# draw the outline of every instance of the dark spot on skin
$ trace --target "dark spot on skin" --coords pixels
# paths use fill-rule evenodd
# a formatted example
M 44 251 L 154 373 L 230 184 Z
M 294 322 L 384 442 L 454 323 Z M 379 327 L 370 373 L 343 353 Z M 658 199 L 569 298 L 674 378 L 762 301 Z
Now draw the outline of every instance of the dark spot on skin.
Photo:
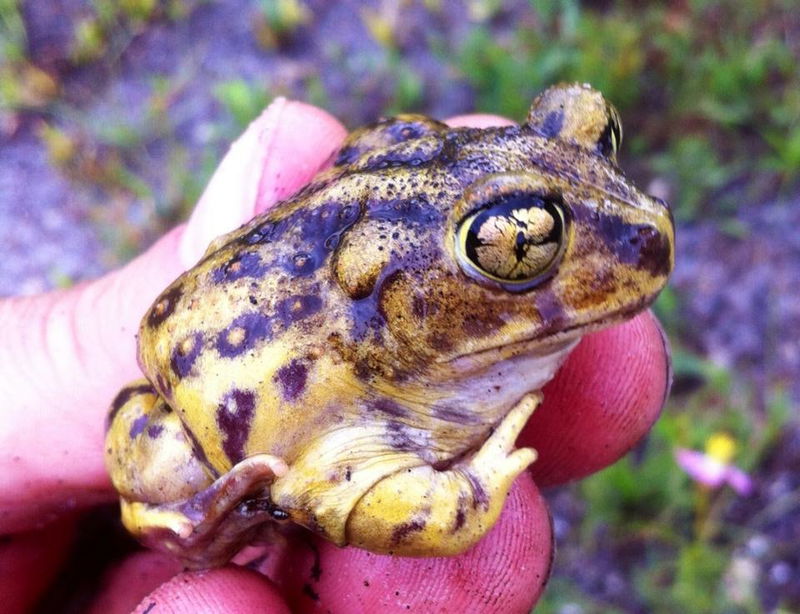
M 543 332 L 547 332 L 561 329 L 566 324 L 566 314 L 562 302 L 551 289 L 541 288 L 535 298 L 535 305 L 542 321 Z
M 363 360 L 355 361 L 354 367 L 354 371 L 357 378 L 363 382 L 371 381 L 373 374 L 372 370 L 367 362 Z
M 385 318 L 377 311 L 377 302 L 374 296 L 369 296 L 362 299 L 351 301 L 350 306 L 353 327 L 351 333 L 355 341 L 362 341 L 371 333 L 374 340 L 379 339 L 381 332 L 385 325 Z
M 443 214 L 429 203 L 426 196 L 421 194 L 404 199 L 400 199 L 371 201 L 367 203 L 367 215 L 372 219 L 391 222 L 401 222 L 406 225 L 415 223 L 428 224 L 440 221 Z
M 146 413 L 136 418 L 133 422 L 130 429 L 129 433 L 129 437 L 133 439 L 143 432 L 148 423 L 149 417 Z
M 564 110 L 557 110 L 549 112 L 540 125 L 540 131 L 546 138 L 554 138 L 558 136 L 563 128 L 564 118 Z
M 246 277 L 259 278 L 263 276 L 268 268 L 262 264 L 260 256 L 256 253 L 250 252 L 244 252 L 235 256 L 221 266 L 213 270 L 211 274 L 212 281 L 217 284 L 227 282 Z
M 467 510 L 466 509 L 466 499 L 463 494 L 460 494 L 458 498 L 457 508 L 456 512 L 456 516 L 453 528 L 451 532 L 454 533 L 458 531 L 463 527 L 465 523 Z
M 150 614 L 151 611 L 156 607 L 157 603 L 155 602 L 150 602 L 147 606 L 145 610 L 144 609 L 143 614 Z
M 618 216 L 604 215 L 597 226 L 601 237 L 611 250 L 623 263 L 634 265 L 649 272 L 655 276 L 664 276 L 669 273 L 671 254 L 671 248 L 667 237 L 659 233 L 655 227 L 648 225 L 635 225 L 628 224 Z
M 359 157 L 363 154 L 366 149 L 364 147 L 354 146 L 344 146 L 339 152 L 334 162 L 334 166 L 350 165 Z
M 270 243 L 279 238 L 283 233 L 287 226 L 283 220 L 279 221 L 275 221 L 269 220 L 259 225 L 242 237 L 242 242 L 249 245 L 263 244 Z
M 366 578 L 363 582 L 364 586 L 368 588 L 370 585 L 369 581 Z
M 164 428 L 163 425 L 152 425 L 147 428 L 147 434 L 151 439 L 155 439 L 159 437 L 163 431 Z
M 430 347 L 442 353 L 450 351 L 453 347 L 452 338 L 452 334 L 448 332 L 435 332 L 428 335 L 426 339 L 427 342 Z
M 219 473 L 216 469 L 210 462 L 202 446 L 193 431 L 184 423 L 183 426 L 183 432 L 191 444 L 192 452 L 192 456 L 196 458 L 209 472 L 211 476 L 215 479 L 219 477 Z
M 346 481 L 351 481 L 352 471 L 351 473 L 351 468 L 348 466 L 346 469 L 345 477 Z
M 182 294 L 183 290 L 181 285 L 175 285 L 160 296 L 155 304 L 150 309 L 147 316 L 147 323 L 149 327 L 154 328 L 158 326 L 162 323 L 174 312 L 176 305 Z
M 244 313 L 236 318 L 229 326 L 218 333 L 216 344 L 217 350 L 222 357 L 231 358 L 238 356 L 254 347 L 259 341 L 271 338 L 272 332 L 270 318 L 258 312 Z
M 428 312 L 428 305 L 424 298 L 420 296 L 414 296 L 412 300 L 412 312 L 417 319 L 424 319 Z
M 342 148 L 338 154 L 335 162 L 335 166 L 350 165 L 362 155 L 367 152 L 405 142 L 431 134 L 439 133 L 447 130 L 447 126 L 437 121 L 428 119 L 411 121 L 395 118 L 390 118 L 364 127 L 358 137 L 350 144 Z
M 485 510 L 489 510 L 489 501 L 488 496 L 483 486 L 479 480 L 471 471 L 463 470 L 463 474 L 468 481 L 470 485 L 472 492 L 473 509 L 483 508 Z
M 314 590 L 309 583 L 304 583 L 302 588 L 302 592 L 309 597 L 314 601 L 319 601 L 319 596 Z
M 391 543 L 395 545 L 399 544 L 404 539 L 409 535 L 413 533 L 418 532 L 424 529 L 426 524 L 426 520 L 417 519 L 407 523 L 403 523 L 395 527 L 392 533 L 391 539 Z
M 394 449 L 400 451 L 415 451 L 419 450 L 419 445 L 412 437 L 411 428 L 402 422 L 394 420 L 387 422 L 386 426 L 389 445 Z
M 433 417 L 450 423 L 465 425 L 472 425 L 481 423 L 480 416 L 468 408 L 457 406 L 434 404 L 431 409 L 431 413 Z
M 150 384 L 141 384 L 124 388 L 120 391 L 113 401 L 107 418 L 106 427 L 106 432 L 121 408 L 134 396 L 142 394 L 157 394 Z
M 274 381 L 278 382 L 281 387 L 283 398 L 288 401 L 294 401 L 304 392 L 306 384 L 308 369 L 304 363 L 294 358 L 290 363 L 278 369 L 274 377 Z
M 203 336 L 201 332 L 196 332 L 174 347 L 170 359 L 170 365 L 173 372 L 181 379 L 188 375 L 201 352 L 203 348 Z
M 640 228 L 638 233 L 640 252 L 637 266 L 642 269 L 646 270 L 654 276 L 665 276 L 670 273 L 671 247 L 667 237 L 660 233 L 653 227 L 644 226 Z
M 370 409 L 379 411 L 396 418 L 400 418 L 408 416 L 408 409 L 388 398 L 379 398 L 371 404 Z
M 369 158 L 364 166 L 365 171 L 399 167 L 415 167 L 423 165 L 436 158 L 442 148 L 442 142 L 438 140 L 427 140 L 423 141 L 410 141 L 379 152 Z
M 490 312 L 486 312 L 481 314 L 472 314 L 467 316 L 464 320 L 462 326 L 462 330 L 468 335 L 472 337 L 481 338 L 493 333 L 504 324 L 503 320 L 494 313 Z
M 223 435 L 223 441 L 222 446 L 225 453 L 233 463 L 239 462 L 244 456 L 244 446 L 250 431 L 251 423 L 255 408 L 255 393 L 247 390 L 234 389 L 225 395 L 218 406 L 216 414 L 216 422 Z
M 162 397 L 166 399 L 172 399 L 172 387 L 168 380 L 166 380 L 160 372 L 156 376 L 156 382 L 158 390 Z
M 282 300 L 276 305 L 275 312 L 275 316 L 286 328 L 293 323 L 309 317 L 320 311 L 323 303 L 321 298 L 317 295 L 294 295 Z
M 317 267 L 315 260 L 313 256 L 304 252 L 298 252 L 292 257 L 291 270 L 292 273 L 297 276 L 305 276 L 309 275 L 315 271 Z
M 288 228 L 294 229 L 292 235 L 300 241 L 295 247 L 296 251 L 287 258 L 283 258 L 280 264 L 287 273 L 294 277 L 306 277 L 313 273 L 326 262 L 331 251 L 337 247 L 343 234 L 357 221 L 361 214 L 361 209 L 357 203 L 328 202 L 311 209 L 298 209 L 281 222 Z

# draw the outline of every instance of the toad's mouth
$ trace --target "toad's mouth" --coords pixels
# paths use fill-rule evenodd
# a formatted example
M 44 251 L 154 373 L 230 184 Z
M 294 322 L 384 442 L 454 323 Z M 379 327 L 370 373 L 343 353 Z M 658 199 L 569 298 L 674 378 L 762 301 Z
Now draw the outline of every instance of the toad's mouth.
M 442 359 L 440 364 L 467 371 L 480 368 L 485 365 L 520 356 L 545 356 L 560 352 L 569 346 L 574 345 L 586 334 L 604 329 L 629 319 L 646 308 L 652 301 L 654 297 L 649 297 L 604 316 L 600 322 L 596 320 L 585 323 L 578 323 L 561 329 L 556 332 L 546 329 L 532 336 L 456 354 Z

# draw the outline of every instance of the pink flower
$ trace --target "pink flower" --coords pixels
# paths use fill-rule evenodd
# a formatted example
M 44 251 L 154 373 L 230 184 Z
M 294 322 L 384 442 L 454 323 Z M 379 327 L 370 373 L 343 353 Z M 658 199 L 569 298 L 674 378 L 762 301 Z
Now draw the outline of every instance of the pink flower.
M 740 495 L 745 496 L 750 494 L 753 489 L 753 482 L 749 475 L 730 462 L 735 448 L 735 443 L 729 435 L 717 433 L 708 438 L 706 445 L 706 452 L 700 452 L 683 448 L 678 448 L 675 453 L 676 462 L 693 480 L 712 488 L 718 488 L 727 483 Z

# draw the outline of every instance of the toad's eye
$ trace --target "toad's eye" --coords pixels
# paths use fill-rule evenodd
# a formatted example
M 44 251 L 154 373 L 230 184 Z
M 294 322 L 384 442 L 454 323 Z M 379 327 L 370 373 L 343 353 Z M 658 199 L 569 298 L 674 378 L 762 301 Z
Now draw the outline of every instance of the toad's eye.
M 607 119 L 607 123 L 597 142 L 597 147 L 600 154 L 613 160 L 616 160 L 616 156 L 622 142 L 622 128 L 619 114 L 615 108 L 611 105 L 607 103 L 606 113 Z
M 487 278 L 498 283 L 507 290 L 521 292 L 536 285 L 551 273 L 562 255 L 565 242 L 565 219 L 560 199 L 528 193 L 519 193 L 503 196 L 467 216 L 458 227 L 456 251 L 460 264 L 471 277 Z

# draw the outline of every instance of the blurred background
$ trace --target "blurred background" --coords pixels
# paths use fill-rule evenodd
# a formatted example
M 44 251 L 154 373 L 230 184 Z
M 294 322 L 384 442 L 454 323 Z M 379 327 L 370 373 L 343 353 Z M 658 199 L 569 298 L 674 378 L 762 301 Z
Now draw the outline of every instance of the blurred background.
M 678 226 L 677 270 L 655 307 L 672 342 L 675 376 L 672 398 L 648 440 L 616 465 L 580 483 L 549 491 L 558 548 L 553 577 L 537 612 L 576 614 L 599 612 L 800 612 L 800 83 L 800 8 L 794 0 L 673 0 L 669 2 L 483 1 L 416 0 L 379 2 L 143 0 L 0 0 L 0 296 L 34 293 L 92 278 L 127 261 L 188 214 L 230 141 L 277 95 L 319 104 L 351 127 L 400 111 L 420 111 L 440 118 L 478 110 L 523 119 L 531 99 L 546 86 L 562 80 L 589 81 L 621 110 L 625 135 L 619 164 L 638 185 L 671 202 Z M 708 464 L 725 469 L 714 480 Z

